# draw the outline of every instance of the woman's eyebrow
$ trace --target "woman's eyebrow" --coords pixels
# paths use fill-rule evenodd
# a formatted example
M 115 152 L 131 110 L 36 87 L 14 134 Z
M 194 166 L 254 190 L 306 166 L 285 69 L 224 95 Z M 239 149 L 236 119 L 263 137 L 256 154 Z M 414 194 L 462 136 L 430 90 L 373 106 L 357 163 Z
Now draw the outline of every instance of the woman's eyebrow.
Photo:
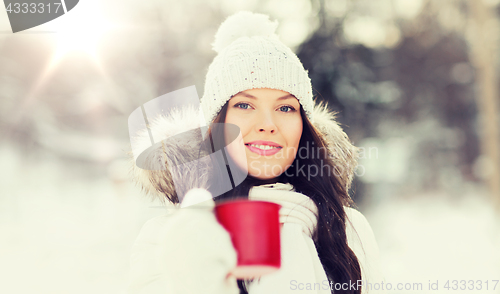
M 247 98 L 256 99 L 257 99 L 256 97 L 247 93 L 241 92 L 237 95 L 241 95 Z M 292 98 L 294 98 L 296 97 L 291 94 L 288 94 L 284 96 L 277 99 L 278 100 L 284 100 Z
M 296 97 L 290 94 L 287 95 L 279 98 L 276 100 L 284 100 L 292 98 L 294 98 Z
M 241 92 L 236 95 L 241 95 L 247 98 L 256 99 L 257 99 L 255 96 L 242 92 Z

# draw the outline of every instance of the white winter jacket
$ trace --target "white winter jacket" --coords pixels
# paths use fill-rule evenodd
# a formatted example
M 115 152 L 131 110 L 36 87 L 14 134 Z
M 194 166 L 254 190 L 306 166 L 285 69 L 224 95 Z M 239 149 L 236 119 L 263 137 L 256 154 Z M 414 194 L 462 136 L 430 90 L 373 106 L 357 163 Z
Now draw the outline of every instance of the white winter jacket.
M 224 294 L 239 294 L 235 278 L 227 275 L 236 265 L 236 253 L 231 243 L 229 235 L 216 220 L 211 209 L 193 208 L 186 208 L 169 215 L 154 218 L 145 224 L 132 249 L 129 294 L 187 293 Z M 249 198 L 253 200 L 266 200 L 282 205 L 280 212 L 280 222 L 284 224 L 281 229 L 282 266 L 277 272 L 264 276 L 258 281 L 248 284 L 249 294 L 322 293 L 331 293 L 331 288 L 349 286 L 329 283 L 316 251 L 311 235 L 316 225 L 314 213 L 315 205 L 307 196 L 293 191 L 292 185 L 278 183 L 255 187 L 250 191 Z M 349 246 L 357 257 L 361 267 L 363 281 L 372 284 L 382 282 L 379 264 L 378 248 L 370 226 L 364 216 L 356 210 L 346 207 L 346 232 Z M 363 288 L 362 293 L 376 293 Z M 358 283 L 353 281 L 351 287 L 357 287 Z

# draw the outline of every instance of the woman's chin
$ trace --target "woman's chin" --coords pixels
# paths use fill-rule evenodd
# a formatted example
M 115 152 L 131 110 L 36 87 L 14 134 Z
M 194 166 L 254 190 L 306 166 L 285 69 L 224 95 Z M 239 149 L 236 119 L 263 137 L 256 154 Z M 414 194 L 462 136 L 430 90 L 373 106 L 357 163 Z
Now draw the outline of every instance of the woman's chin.
M 273 173 L 257 170 L 258 171 L 252 170 L 248 172 L 248 174 L 253 177 L 260 180 L 266 180 L 270 182 L 277 179 L 280 175 L 281 174 L 271 174 Z

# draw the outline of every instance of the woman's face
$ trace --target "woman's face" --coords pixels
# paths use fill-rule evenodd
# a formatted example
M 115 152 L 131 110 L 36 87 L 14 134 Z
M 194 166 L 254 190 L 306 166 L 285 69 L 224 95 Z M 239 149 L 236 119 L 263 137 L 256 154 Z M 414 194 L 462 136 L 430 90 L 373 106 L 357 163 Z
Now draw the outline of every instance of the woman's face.
M 233 124 L 240 128 L 242 139 L 245 146 L 245 156 L 241 151 L 239 156 L 229 150 L 234 160 L 239 164 L 244 161 L 237 157 L 246 156 L 246 165 L 240 168 L 247 168 L 250 175 L 260 179 L 274 179 L 284 172 L 294 161 L 298 148 L 303 128 L 299 102 L 292 94 L 279 90 L 263 88 L 243 91 L 235 95 L 229 100 L 225 122 Z

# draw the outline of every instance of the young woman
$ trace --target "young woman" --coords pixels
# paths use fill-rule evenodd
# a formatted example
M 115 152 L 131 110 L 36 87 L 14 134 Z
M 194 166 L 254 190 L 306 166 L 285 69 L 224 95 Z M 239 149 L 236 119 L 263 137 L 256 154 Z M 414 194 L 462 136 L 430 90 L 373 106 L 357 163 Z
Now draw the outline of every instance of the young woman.
M 220 187 L 226 167 L 204 167 L 192 174 L 180 174 L 170 171 L 152 171 L 135 169 L 137 178 L 146 190 L 174 203 L 191 201 L 195 198 L 214 197 L 215 202 L 243 196 L 253 200 L 265 200 L 283 205 L 280 211 L 282 250 L 282 267 L 276 272 L 251 281 L 238 281 L 228 273 L 236 266 L 236 255 L 228 234 L 217 222 L 211 209 L 214 204 L 212 200 L 204 201 L 205 209 L 181 209 L 169 215 L 153 219 L 144 226 L 134 246 L 131 261 L 131 279 L 129 288 L 131 293 L 211 293 L 224 294 L 251 293 L 367 293 L 374 283 L 380 283 L 378 268 L 378 249 L 369 224 L 359 212 L 350 207 L 353 203 L 348 193 L 356 164 L 357 151 L 325 106 L 315 104 L 312 98 L 311 82 L 299 59 L 274 33 L 278 23 L 269 21 L 268 16 L 246 12 L 240 12 L 228 18 L 219 28 L 213 45 L 218 54 L 209 68 L 201 104 L 205 117 L 210 124 L 207 140 L 221 137 L 222 147 L 228 143 L 228 134 L 214 128 L 218 122 L 238 126 L 240 133 L 234 149 L 228 148 L 228 166 L 237 166 L 247 176 L 228 192 Z M 151 128 L 167 137 L 182 132 L 178 127 L 181 121 L 186 123 L 186 130 L 192 129 L 196 118 L 196 110 L 185 108 L 170 117 L 163 117 L 151 124 Z M 201 152 L 199 146 L 189 146 L 176 142 L 161 145 L 150 158 L 178 158 L 181 154 Z M 192 190 L 184 197 L 174 182 L 184 181 L 188 187 L 202 187 L 212 192 L 212 197 L 204 190 Z

